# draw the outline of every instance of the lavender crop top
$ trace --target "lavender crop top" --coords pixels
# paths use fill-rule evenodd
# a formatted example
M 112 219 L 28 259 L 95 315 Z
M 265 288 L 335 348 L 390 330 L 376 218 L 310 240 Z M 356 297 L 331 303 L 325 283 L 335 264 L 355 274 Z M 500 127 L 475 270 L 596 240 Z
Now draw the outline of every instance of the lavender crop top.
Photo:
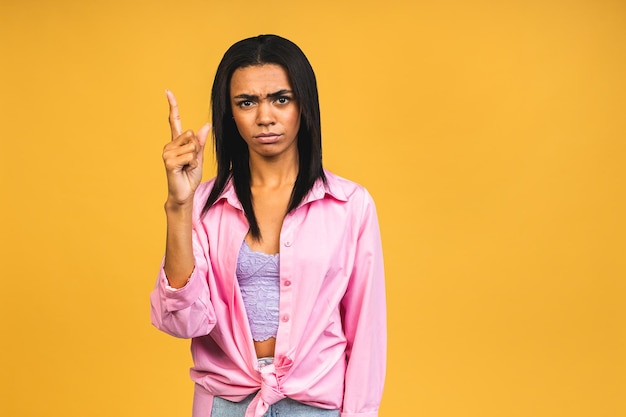
M 255 341 L 264 341 L 277 335 L 279 319 L 279 254 L 272 255 L 252 250 L 244 240 L 239 253 L 236 270 L 236 274 L 247 314 L 252 336 Z

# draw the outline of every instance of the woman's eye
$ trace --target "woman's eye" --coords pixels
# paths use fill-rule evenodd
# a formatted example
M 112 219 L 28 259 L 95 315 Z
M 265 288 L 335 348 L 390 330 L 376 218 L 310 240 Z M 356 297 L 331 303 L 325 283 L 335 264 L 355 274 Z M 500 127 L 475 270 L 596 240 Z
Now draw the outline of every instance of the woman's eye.
M 288 97 L 279 97 L 277 100 L 278 103 L 281 104 L 287 104 L 290 100 L 290 98 Z
M 248 100 L 243 100 L 245 101 L 241 101 L 238 103 L 239 107 L 241 107 L 243 108 L 252 106 L 252 101 Z

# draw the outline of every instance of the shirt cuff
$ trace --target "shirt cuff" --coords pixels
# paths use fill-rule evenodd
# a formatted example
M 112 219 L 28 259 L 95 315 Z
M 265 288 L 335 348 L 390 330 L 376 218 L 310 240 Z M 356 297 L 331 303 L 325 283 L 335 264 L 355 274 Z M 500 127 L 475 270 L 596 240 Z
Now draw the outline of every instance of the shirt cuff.
M 165 300 L 165 309 L 170 312 L 182 310 L 190 306 L 197 301 L 203 289 L 202 280 L 198 275 L 195 267 L 192 272 L 185 286 L 177 289 L 170 286 L 163 268 L 162 267 L 160 274 L 160 285 L 162 296 Z

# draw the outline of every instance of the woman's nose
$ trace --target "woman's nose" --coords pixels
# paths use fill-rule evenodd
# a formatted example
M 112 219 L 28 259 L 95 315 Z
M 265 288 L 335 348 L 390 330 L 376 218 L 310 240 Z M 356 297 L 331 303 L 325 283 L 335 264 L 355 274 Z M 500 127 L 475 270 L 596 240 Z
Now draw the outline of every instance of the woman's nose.
M 266 102 L 261 102 L 258 107 L 257 116 L 257 125 L 269 125 L 274 124 L 275 120 L 274 119 L 273 110 L 272 112 L 271 104 Z

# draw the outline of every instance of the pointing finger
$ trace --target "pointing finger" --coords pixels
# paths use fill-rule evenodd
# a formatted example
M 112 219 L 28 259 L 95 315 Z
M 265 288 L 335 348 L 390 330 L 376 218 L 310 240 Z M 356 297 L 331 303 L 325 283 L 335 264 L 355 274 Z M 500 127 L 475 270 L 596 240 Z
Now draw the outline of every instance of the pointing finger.
M 179 111 L 176 99 L 172 92 L 166 89 L 166 95 L 168 100 L 169 106 L 169 122 L 171 130 L 172 140 L 181 135 L 182 133 L 182 128 Z

